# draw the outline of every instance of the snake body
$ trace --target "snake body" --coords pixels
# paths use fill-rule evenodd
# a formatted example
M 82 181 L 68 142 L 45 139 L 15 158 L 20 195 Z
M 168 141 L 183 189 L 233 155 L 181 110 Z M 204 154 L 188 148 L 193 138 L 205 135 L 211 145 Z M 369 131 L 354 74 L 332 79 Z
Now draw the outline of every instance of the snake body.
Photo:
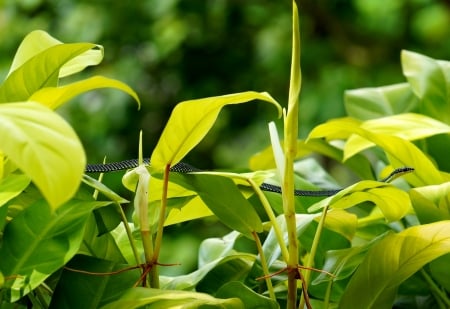
M 136 158 L 122 161 L 98 164 L 87 164 L 85 171 L 87 173 L 105 173 L 130 169 L 135 168 L 139 165 L 139 161 Z M 343 189 L 319 190 L 300 190 L 296 189 L 293 193 L 297 196 L 306 196 L 315 197 L 332 196 Z M 171 167 L 170 171 L 173 172 L 184 173 L 199 172 L 201 170 L 186 163 L 181 162 Z M 395 170 L 388 176 L 380 181 L 383 182 L 388 182 L 394 178 L 413 171 L 415 169 L 408 167 L 402 167 Z M 277 193 L 281 193 L 281 187 L 266 183 L 262 183 L 260 188 L 265 191 Z M 142 160 L 144 164 L 149 165 L 151 160 L 148 157 Z

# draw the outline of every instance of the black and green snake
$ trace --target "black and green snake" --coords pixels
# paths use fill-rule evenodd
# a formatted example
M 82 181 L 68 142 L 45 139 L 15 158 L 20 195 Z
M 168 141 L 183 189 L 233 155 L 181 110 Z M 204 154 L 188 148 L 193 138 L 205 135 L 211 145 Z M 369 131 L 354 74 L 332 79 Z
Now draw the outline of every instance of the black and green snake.
M 139 163 L 137 159 L 131 159 L 118 162 L 105 163 L 99 164 L 87 164 L 85 171 L 87 173 L 104 173 L 125 170 L 135 168 L 137 167 Z M 296 189 L 293 193 L 297 196 L 310 196 L 314 197 L 327 196 L 332 196 L 343 189 L 317 190 L 302 190 Z M 181 162 L 171 167 L 170 171 L 174 172 L 182 173 L 199 172 L 203 170 L 201 170 L 186 163 Z M 406 173 L 412 172 L 414 169 L 410 167 L 402 167 L 396 169 L 386 177 L 379 181 L 384 182 L 388 182 L 397 177 Z M 260 186 L 262 190 L 270 192 L 281 193 L 281 187 L 263 182 Z M 149 165 L 150 161 L 147 157 L 143 161 L 144 164 Z

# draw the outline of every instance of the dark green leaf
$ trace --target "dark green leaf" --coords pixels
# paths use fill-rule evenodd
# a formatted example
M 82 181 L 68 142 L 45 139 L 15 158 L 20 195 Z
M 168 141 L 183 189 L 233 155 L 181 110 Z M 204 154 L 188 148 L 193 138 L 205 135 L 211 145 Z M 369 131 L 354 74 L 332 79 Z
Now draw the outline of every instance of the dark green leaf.
M 83 238 L 84 228 L 91 211 L 96 207 L 105 206 L 107 202 L 91 202 L 71 200 L 53 212 L 51 208 L 44 200 L 40 200 L 30 206 L 17 215 L 5 228 L 0 255 L 2 259 L 0 270 L 6 276 L 17 276 L 14 280 L 7 280 L 7 297 L 10 301 L 14 301 L 26 294 L 43 282 L 47 277 L 65 264 L 76 253 Z

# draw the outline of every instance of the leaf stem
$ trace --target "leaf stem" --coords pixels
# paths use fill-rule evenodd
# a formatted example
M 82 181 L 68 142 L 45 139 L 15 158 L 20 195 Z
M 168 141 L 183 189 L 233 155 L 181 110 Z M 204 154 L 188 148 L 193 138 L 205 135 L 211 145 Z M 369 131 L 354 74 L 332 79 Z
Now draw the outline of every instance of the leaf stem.
M 261 263 L 268 291 L 271 299 L 275 300 L 276 302 L 276 298 L 271 279 L 266 259 L 265 258 L 260 239 L 257 233 L 252 231 L 252 235 L 255 241 L 258 253 L 259 253 Z
M 158 260 L 161 247 L 164 227 L 164 223 L 166 214 L 167 204 L 168 184 L 169 180 L 170 164 L 167 164 L 164 171 L 163 186 L 162 190 L 161 205 L 160 214 L 158 222 L 157 235 L 156 233 L 155 243 L 152 262 L 154 265 L 155 270 Z
M 306 290 L 308 288 L 312 270 L 311 270 L 314 266 L 314 261 L 317 250 L 320 240 L 321 234 L 323 230 L 326 217 L 328 209 L 328 206 L 327 206 L 323 208 L 323 210 L 316 231 L 311 248 L 307 263 L 305 266 L 305 271 L 304 280 L 302 284 L 306 287 Z M 304 303 L 303 298 L 300 302 L 299 308 L 303 308 Z
M 446 309 L 450 307 L 450 300 L 447 296 L 447 294 L 442 291 L 441 290 L 426 271 L 422 268 L 420 271 L 421 274 L 424 278 L 428 284 L 432 293 L 437 297 L 437 300 L 441 300 L 445 305 Z
M 284 133 L 285 140 L 284 147 L 285 165 L 284 175 L 282 175 L 282 191 L 283 207 L 286 223 L 288 235 L 288 239 L 289 259 L 287 267 L 288 273 L 288 287 L 287 308 L 292 309 L 296 308 L 297 294 L 297 279 L 299 274 L 298 267 L 298 242 L 296 232 L 296 219 L 294 193 L 294 160 L 296 156 L 297 149 L 298 127 L 299 97 L 301 85 L 300 56 L 300 40 L 298 11 L 295 1 L 292 1 L 292 47 L 288 109 L 285 114 Z
M 289 259 L 289 254 L 288 249 L 284 240 L 283 235 L 278 224 L 277 223 L 275 215 L 266 196 L 264 194 L 260 188 L 255 182 L 255 181 L 249 178 L 247 180 L 254 190 L 258 196 L 259 200 L 260 200 L 265 211 L 270 221 L 279 245 L 281 250 L 281 253 L 285 262 L 288 263 Z

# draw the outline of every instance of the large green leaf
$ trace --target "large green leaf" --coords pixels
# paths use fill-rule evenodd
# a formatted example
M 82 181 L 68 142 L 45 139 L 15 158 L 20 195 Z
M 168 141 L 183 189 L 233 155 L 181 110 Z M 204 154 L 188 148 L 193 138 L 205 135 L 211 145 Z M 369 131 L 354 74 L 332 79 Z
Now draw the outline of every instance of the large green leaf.
M 151 161 L 151 166 L 157 170 L 161 170 L 167 165 L 173 165 L 177 163 L 194 147 L 199 143 L 208 132 L 213 125 L 222 107 L 227 105 L 245 103 L 254 100 L 261 100 L 271 103 L 277 108 L 279 113 L 281 113 L 281 108 L 277 102 L 268 94 L 264 92 L 260 93 L 251 91 L 246 92 L 186 101 L 180 103 L 175 107 L 161 136 L 152 154 Z
M 8 75 L 10 74 L 24 64 L 33 57 L 51 47 L 54 46 L 64 44 L 55 38 L 54 38 L 44 31 L 40 30 L 36 30 L 29 33 L 22 41 L 16 53 Z M 59 77 L 67 76 L 81 71 L 88 66 L 99 64 L 103 58 L 103 49 L 97 45 L 98 49 L 91 49 L 73 58 L 63 65 L 59 71 Z
M 252 232 L 262 232 L 262 222 L 252 205 L 247 201 L 231 179 L 222 176 L 207 174 L 187 174 L 183 176 L 188 179 L 194 189 L 210 210 L 226 225 L 233 229 L 238 231 L 251 238 L 252 238 Z
M 387 308 L 391 308 L 399 285 L 408 278 L 423 267 L 424 265 L 445 254 L 450 252 L 450 231 L 449 227 L 450 221 L 443 221 L 414 227 L 405 230 L 397 234 L 390 234 L 372 247 L 367 254 L 365 258 L 351 279 L 341 299 L 340 308 L 375 308 L 380 309 Z
M 30 96 L 38 90 L 45 87 L 55 87 L 58 83 L 60 69 L 70 60 L 92 49 L 97 48 L 96 44 L 84 43 L 74 43 L 70 44 L 63 44 L 52 46 L 40 53 L 30 59 L 21 66 L 11 73 L 0 87 L 0 103 L 22 101 L 27 100 Z
M 81 144 L 76 134 L 66 121 L 54 112 L 38 103 L 26 102 L 28 103 L 12 103 L 0 105 L 0 134 L 3 138 L 0 150 L 26 174 L 28 175 L 41 191 L 52 207 L 56 208 L 73 196 L 79 186 L 86 164 L 85 155 Z
M 401 83 L 392 85 L 373 88 L 365 88 L 346 91 L 344 98 L 347 115 L 361 120 L 365 120 L 383 117 L 402 113 L 409 112 L 416 108 L 418 104 L 418 100 L 412 91 L 410 85 L 407 83 Z
M 442 183 L 445 179 L 430 159 L 416 146 L 410 142 L 397 136 L 378 133 L 374 133 L 361 127 L 362 122 L 351 118 L 342 118 L 340 119 L 332 120 L 313 129 L 308 138 L 320 138 L 324 137 L 329 140 L 340 139 L 348 139 L 355 134 L 360 136 L 383 149 L 388 155 L 391 165 L 397 167 L 403 167 L 405 166 L 415 168 L 415 172 L 406 176 L 409 182 L 415 186 L 419 186 Z M 358 144 L 346 144 L 344 148 L 344 160 L 347 160 L 361 150 Z
M 411 141 L 421 139 L 435 135 L 447 133 L 450 133 L 450 126 L 436 120 L 423 115 L 408 113 L 375 119 L 366 121 L 361 124 L 361 128 L 374 134 L 385 134 L 399 137 L 403 139 Z M 374 144 L 359 135 L 351 135 L 347 141 L 346 148 L 352 149 L 352 153 L 358 153 L 374 145 Z
M 34 93 L 29 99 L 31 101 L 35 101 L 43 104 L 53 109 L 55 109 L 72 98 L 80 94 L 93 90 L 103 88 L 114 88 L 123 91 L 133 97 L 138 103 L 140 106 L 140 101 L 136 93 L 128 86 L 120 81 L 100 76 L 95 76 L 90 78 L 59 87 L 49 87 L 43 88 Z
M 115 272 L 125 269 L 130 265 L 117 263 L 108 260 L 100 259 L 82 255 L 77 255 L 66 265 L 72 269 L 82 271 L 83 273 L 73 271 L 73 270 L 64 269 L 56 287 L 50 306 L 50 308 L 56 308 L 60 309 L 67 308 L 98 308 L 111 302 L 119 298 L 126 290 L 130 288 L 139 281 L 140 273 L 140 268 L 136 269 L 132 269 L 118 273 Z
M 6 281 L 7 291 L 7 298 L 11 301 L 15 301 L 38 286 L 51 274 L 61 267 L 75 255 L 83 238 L 84 228 L 88 217 L 93 209 L 108 204 L 104 202 L 70 200 L 56 211 L 52 211 L 51 207 L 43 200 L 39 200 L 21 212 L 5 227 L 0 254 L 2 258 L 0 265 L 0 271 L 6 276 L 12 276 L 16 279 Z
M 131 309 L 136 308 L 140 308 L 144 306 L 148 309 L 171 308 L 215 308 L 213 307 L 228 309 L 243 309 L 244 307 L 243 303 L 238 298 L 222 299 L 216 298 L 207 294 L 194 292 L 170 290 L 162 290 L 146 288 L 134 288 L 126 291 L 124 295 L 120 299 L 102 307 L 102 309 L 121 309 L 126 308 Z
M 371 201 L 381 209 L 386 219 L 390 222 L 398 220 L 405 216 L 411 208 L 411 203 L 408 194 L 389 184 L 373 181 L 361 181 L 343 190 L 332 196 L 320 201 L 308 209 L 308 211 L 314 212 L 327 206 L 336 209 L 344 209 L 352 207 L 366 201 Z
M 450 124 L 450 113 L 447 112 L 450 110 L 450 85 L 449 62 L 445 61 L 439 61 L 423 55 L 409 51 L 403 50 L 401 54 L 401 59 L 403 72 L 407 79 L 413 91 L 421 100 L 421 111 L 425 114 L 449 124 Z

